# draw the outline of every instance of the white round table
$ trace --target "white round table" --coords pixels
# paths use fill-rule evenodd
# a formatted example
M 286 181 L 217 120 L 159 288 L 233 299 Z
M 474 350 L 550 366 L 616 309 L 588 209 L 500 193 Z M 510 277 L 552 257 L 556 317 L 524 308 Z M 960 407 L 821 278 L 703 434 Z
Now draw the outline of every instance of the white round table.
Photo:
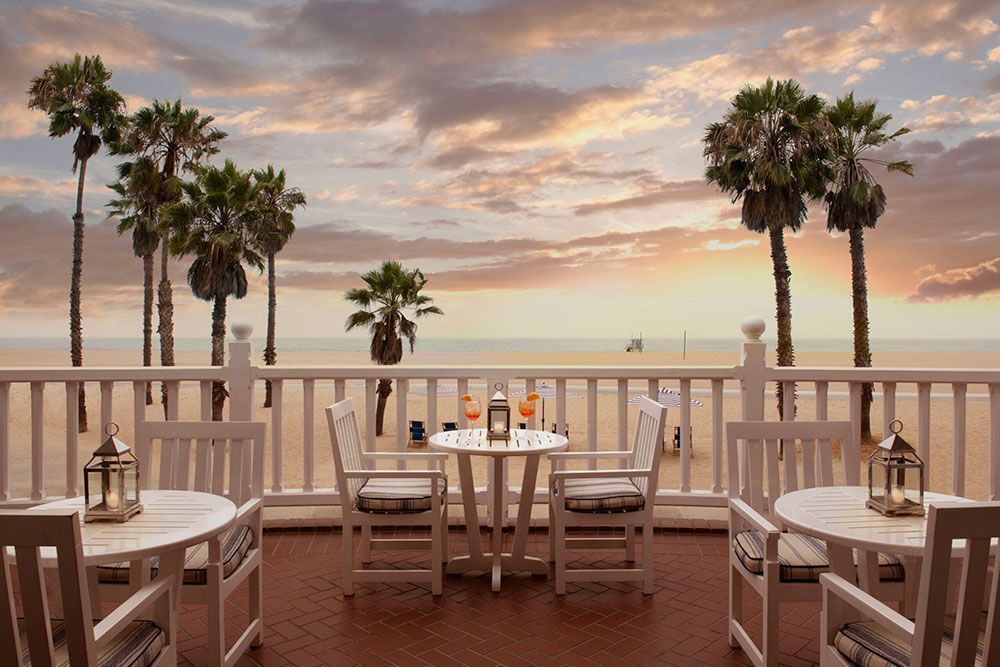
M 880 552 L 902 555 L 906 571 L 906 609 L 915 608 L 916 594 L 918 588 L 920 564 L 925 551 L 927 516 L 905 516 L 887 517 L 865 506 L 869 488 L 858 486 L 840 487 L 818 487 L 794 491 L 781 496 L 774 502 L 774 513 L 783 526 L 827 541 L 831 570 L 851 582 L 854 578 L 854 557 L 851 549 L 858 549 L 857 568 L 858 582 L 863 589 L 871 593 L 876 590 L 879 581 L 877 557 Z M 925 507 L 932 503 L 938 506 L 974 502 L 966 498 L 925 491 L 924 498 Z M 960 551 L 964 546 L 956 543 L 955 548 Z
M 186 549 L 201 543 L 231 528 L 235 523 L 236 505 L 227 498 L 213 494 L 178 490 L 142 490 L 140 495 L 143 511 L 124 522 L 83 522 L 84 499 L 79 497 L 55 501 L 34 506 L 30 510 L 78 509 L 80 515 L 83 556 L 90 583 L 92 605 L 99 610 L 96 567 L 124 561 L 134 562 L 131 570 L 143 573 L 142 579 L 148 579 L 149 567 L 142 561 L 159 555 L 159 571 L 175 575 L 174 601 L 179 610 Z M 54 548 L 41 548 L 41 557 L 44 567 L 57 567 Z M 130 588 L 137 590 L 143 583 L 130 575 Z
M 471 571 L 492 572 L 492 591 L 500 591 L 502 572 L 528 571 L 532 574 L 547 574 L 548 564 L 542 559 L 525 555 L 526 546 L 540 455 L 565 450 L 568 444 L 567 437 L 554 433 L 522 429 L 512 429 L 510 442 L 488 442 L 485 429 L 466 429 L 440 432 L 431 436 L 428 443 L 434 450 L 457 454 L 469 548 L 469 554 L 452 558 L 447 567 L 449 574 Z M 471 462 L 471 456 L 492 456 L 493 486 L 492 509 L 493 523 L 491 539 L 493 551 L 484 553 L 481 548 L 475 490 Z M 506 498 L 506 487 L 504 483 L 504 462 L 513 455 L 526 457 L 512 551 L 503 553 L 503 511 Z

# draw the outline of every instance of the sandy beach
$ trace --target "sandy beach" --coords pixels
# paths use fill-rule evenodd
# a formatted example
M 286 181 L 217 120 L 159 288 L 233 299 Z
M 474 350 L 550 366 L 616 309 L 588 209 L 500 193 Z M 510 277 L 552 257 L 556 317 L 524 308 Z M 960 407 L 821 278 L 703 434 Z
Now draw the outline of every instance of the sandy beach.
M 676 353 L 470 353 L 417 352 L 403 361 L 408 365 L 585 365 L 698 366 L 733 365 L 738 358 L 738 349 L 728 353 L 688 353 L 686 360 Z M 984 399 L 985 387 L 975 386 L 969 388 L 967 416 L 967 447 L 966 496 L 983 499 L 988 494 L 988 467 L 978 462 L 988 460 L 989 403 Z M 953 426 L 950 387 L 934 386 L 931 410 L 930 490 L 951 491 Z M 13 496 L 25 497 L 30 489 L 30 401 L 28 385 L 15 384 L 10 391 L 10 481 Z M 45 484 L 48 495 L 61 495 L 65 488 L 65 390 L 50 384 L 45 391 Z M 283 450 L 283 482 L 286 490 L 302 486 L 302 385 L 289 381 L 284 387 Z M 994 353 L 972 352 L 901 352 L 876 354 L 876 364 L 883 367 L 1000 368 L 1000 351 Z M 704 405 L 692 408 L 693 452 L 691 467 L 693 488 L 705 489 L 711 486 L 711 400 L 708 383 L 693 383 L 693 393 Z M 333 382 L 317 382 L 314 414 L 316 487 L 332 487 L 334 476 L 329 442 L 322 407 L 333 402 Z M 598 398 L 598 448 L 617 449 L 615 382 L 601 383 Z M 65 366 L 67 353 L 54 350 L 0 350 L 0 367 Z M 586 448 L 586 414 L 585 387 L 568 384 L 580 397 L 566 400 L 571 451 Z M 292 365 L 320 365 L 367 364 L 367 355 L 360 353 L 325 353 L 281 352 L 280 363 Z M 95 384 L 87 387 L 92 430 L 80 436 L 80 468 L 100 441 L 100 392 Z M 904 422 L 904 435 L 916 445 L 917 409 L 914 386 L 899 385 L 896 414 Z M 132 384 L 118 383 L 114 392 L 114 417 L 126 439 L 132 435 Z M 92 350 L 86 356 L 88 366 L 128 366 L 137 363 L 139 352 Z M 798 354 L 799 366 L 850 366 L 850 354 L 814 352 Z M 181 386 L 180 419 L 198 418 L 198 385 L 192 382 Z M 396 448 L 395 402 L 400 397 L 394 392 L 387 405 L 385 433 L 378 441 L 380 451 Z M 678 486 L 679 455 L 669 449 L 661 464 L 661 489 Z M 843 386 L 832 385 L 829 408 L 830 419 L 847 419 L 848 408 Z M 406 396 L 409 419 L 426 419 L 426 396 L 411 392 Z M 816 413 L 810 385 L 803 385 L 798 404 L 799 419 L 807 419 Z M 438 421 L 454 420 L 458 411 L 454 394 L 438 398 Z M 739 400 L 731 385 L 724 396 L 724 420 L 739 419 Z M 204 365 L 208 353 L 181 352 L 177 365 Z M 254 418 L 270 422 L 270 410 L 262 408 L 264 383 L 258 383 Z M 882 402 L 876 398 L 872 413 L 873 430 L 880 435 L 882 422 Z M 355 381 L 346 389 L 363 411 L 363 387 Z M 668 439 L 679 422 L 679 410 L 668 410 Z M 147 406 L 147 419 L 162 419 L 161 405 Z M 266 453 L 266 487 L 271 486 L 271 451 Z M 520 466 L 515 463 L 510 471 L 512 484 L 520 484 Z M 546 403 L 546 421 L 555 419 L 554 399 Z M 775 401 L 768 400 L 768 419 L 777 419 Z M 472 392 L 485 399 L 485 387 L 471 383 Z M 476 470 L 477 482 L 485 481 L 485 471 L 481 463 Z M 455 462 L 449 461 L 449 474 L 457 482 Z M 645 383 L 632 383 L 637 394 Z M 665 381 L 660 385 L 675 388 L 677 384 Z M 539 479 L 549 471 L 543 463 Z M 630 426 L 636 408 L 630 406 Z

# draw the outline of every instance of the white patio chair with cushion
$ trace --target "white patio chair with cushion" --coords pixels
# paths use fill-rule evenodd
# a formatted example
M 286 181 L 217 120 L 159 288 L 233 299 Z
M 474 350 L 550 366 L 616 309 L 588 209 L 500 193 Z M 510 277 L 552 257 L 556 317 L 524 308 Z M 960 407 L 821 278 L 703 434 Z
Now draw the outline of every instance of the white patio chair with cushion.
M 207 605 L 209 664 L 213 667 L 232 667 L 250 646 L 259 646 L 263 638 L 262 510 L 263 506 L 263 453 L 267 425 L 262 422 L 142 422 L 136 426 L 136 450 L 140 465 L 141 488 L 188 490 L 226 496 L 238 507 L 234 528 L 221 535 L 188 550 L 185 557 L 182 603 Z M 144 579 L 156 573 L 158 561 L 154 558 L 147 569 L 125 562 L 97 569 L 101 595 L 114 599 L 127 594 L 133 570 Z M 228 651 L 225 636 L 225 602 L 243 581 L 249 581 L 248 624 Z M 158 461 L 156 475 L 152 474 L 154 459 Z
M 362 442 L 353 400 L 349 398 L 326 408 L 343 518 L 343 590 L 345 595 L 353 595 L 355 582 L 393 582 L 430 583 L 433 596 L 442 594 L 443 563 L 447 558 L 447 477 L 445 473 L 446 453 L 364 452 Z M 354 526 L 360 526 L 362 535 L 361 561 L 365 564 L 371 563 L 371 547 L 391 549 L 430 549 L 431 569 L 356 569 L 354 563 Z M 431 529 L 431 539 L 372 539 L 372 528 L 376 526 L 427 526 Z M 377 459 L 392 459 L 425 463 L 425 469 L 377 470 Z
M 779 608 L 781 602 L 820 601 L 819 575 L 829 570 L 826 542 L 803 534 L 783 532 L 769 520 L 768 506 L 784 493 L 799 489 L 836 485 L 832 440 L 839 440 L 841 451 L 855 451 L 851 422 L 802 422 L 728 422 L 727 427 L 727 456 L 730 552 L 729 639 L 731 647 L 741 647 L 755 665 L 778 666 Z M 895 555 L 879 554 L 880 595 L 893 599 L 902 599 L 904 574 L 903 560 Z M 743 625 L 742 588 L 743 580 L 761 597 L 763 604 L 762 647 L 758 648 Z M 840 455 L 841 479 L 847 479 L 847 456 Z M 784 441 L 783 457 L 779 458 L 779 441 Z
M 173 602 L 173 576 L 165 576 L 141 587 L 103 620 L 94 621 L 83 558 L 79 512 L 56 510 L 21 511 L 7 510 L 0 513 L 0 665 L 43 665 L 79 667 L 162 667 L 177 664 L 176 648 L 177 630 Z M 61 601 L 63 619 L 50 619 L 45 580 L 39 557 L 39 547 L 55 548 L 58 561 L 57 578 L 51 582 Z M 15 595 L 10 568 L 16 561 L 23 617 L 15 616 Z M 15 559 L 9 558 L 8 547 L 15 549 Z
M 926 548 L 920 575 L 916 621 L 908 619 L 845 579 L 832 573 L 822 574 L 820 579 L 823 595 L 823 608 L 821 620 L 821 666 L 864 665 L 907 665 L 911 667 L 1000 665 L 1000 567 L 990 572 L 989 563 L 992 539 L 1000 538 L 1000 502 L 929 507 Z M 954 540 L 965 540 L 967 545 L 960 574 L 957 614 L 948 614 L 951 599 L 949 586 Z
M 553 469 L 549 479 L 550 493 L 550 558 L 555 560 L 555 582 L 557 594 L 566 594 L 566 581 L 642 581 L 643 594 L 652 594 L 654 590 L 653 529 L 653 511 L 663 439 L 666 408 L 645 397 L 640 403 L 632 451 L 567 452 L 548 454 Z M 635 562 L 635 526 L 642 526 L 643 552 L 641 568 L 607 569 L 567 569 L 567 549 L 592 549 L 625 548 L 627 562 Z M 567 537 L 566 530 L 570 527 L 623 527 L 625 538 L 615 537 L 597 538 Z M 624 468 L 589 470 L 563 470 L 563 463 L 575 460 L 593 460 L 603 458 L 625 460 Z

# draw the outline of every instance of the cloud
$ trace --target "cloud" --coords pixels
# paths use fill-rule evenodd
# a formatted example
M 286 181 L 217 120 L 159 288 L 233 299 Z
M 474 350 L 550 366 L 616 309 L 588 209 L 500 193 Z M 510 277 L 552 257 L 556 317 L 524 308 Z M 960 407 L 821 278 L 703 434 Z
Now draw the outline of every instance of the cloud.
M 714 200 L 720 197 L 717 191 L 708 186 L 703 179 L 691 179 L 666 182 L 655 178 L 645 179 L 641 193 L 625 197 L 591 201 L 579 205 L 573 210 L 576 215 L 585 216 L 603 212 L 648 208 L 671 203 Z
M 62 199 L 75 195 L 76 179 L 66 179 L 51 181 L 29 176 L 22 176 L 0 173 L 0 197 L 15 198 L 24 198 L 33 195 L 40 195 Z
M 966 51 L 997 32 L 998 28 L 991 16 L 997 5 L 991 0 L 966 0 L 947 2 L 935 0 L 922 0 L 909 2 L 884 2 L 870 16 L 869 21 L 885 42 L 887 49 L 894 51 L 915 50 L 925 55 L 956 53 L 959 57 Z
M 973 266 L 957 268 L 929 275 L 920 280 L 914 293 L 908 297 L 906 301 L 915 302 L 943 301 L 964 298 L 975 298 L 1000 293 L 1000 257 Z
M 928 131 L 975 126 L 1000 122 L 1000 92 L 985 96 L 959 98 L 944 94 L 934 95 L 922 101 L 907 99 L 901 103 L 901 108 L 915 118 L 906 124 L 914 131 Z
M 760 241 L 756 239 L 747 239 L 736 241 L 724 242 L 714 239 L 712 239 L 702 244 L 701 248 L 708 251 L 728 251 L 746 247 L 754 247 L 759 245 Z

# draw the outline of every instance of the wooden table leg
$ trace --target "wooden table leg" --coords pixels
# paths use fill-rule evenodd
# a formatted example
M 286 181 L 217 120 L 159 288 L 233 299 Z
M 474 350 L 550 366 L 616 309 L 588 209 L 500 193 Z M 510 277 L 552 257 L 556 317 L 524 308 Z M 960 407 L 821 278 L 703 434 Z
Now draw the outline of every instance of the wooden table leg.
M 827 545 L 831 571 L 849 582 L 853 583 L 857 582 L 853 552 L 851 548 L 834 542 L 828 542 Z
M 905 578 L 904 587 L 904 594 L 903 615 L 909 618 L 914 618 L 916 614 L 918 596 L 922 565 L 922 559 L 915 557 L 904 557 Z
M 175 618 L 179 619 L 181 610 L 181 591 L 183 580 L 185 555 L 186 549 L 174 549 L 163 553 L 160 557 L 158 568 L 158 576 L 162 573 L 165 575 L 174 575 L 173 593 Z
M 503 508 L 506 498 L 506 491 L 503 480 L 505 457 L 495 456 L 493 460 L 493 489 L 492 510 L 493 522 L 491 539 L 492 545 L 492 592 L 499 592 L 501 585 L 503 545 Z
M 540 455 L 528 455 L 526 458 L 514 537 L 514 543 L 512 553 L 512 560 L 516 563 L 523 560 L 525 556 L 526 544 L 530 527 L 530 521 Z

